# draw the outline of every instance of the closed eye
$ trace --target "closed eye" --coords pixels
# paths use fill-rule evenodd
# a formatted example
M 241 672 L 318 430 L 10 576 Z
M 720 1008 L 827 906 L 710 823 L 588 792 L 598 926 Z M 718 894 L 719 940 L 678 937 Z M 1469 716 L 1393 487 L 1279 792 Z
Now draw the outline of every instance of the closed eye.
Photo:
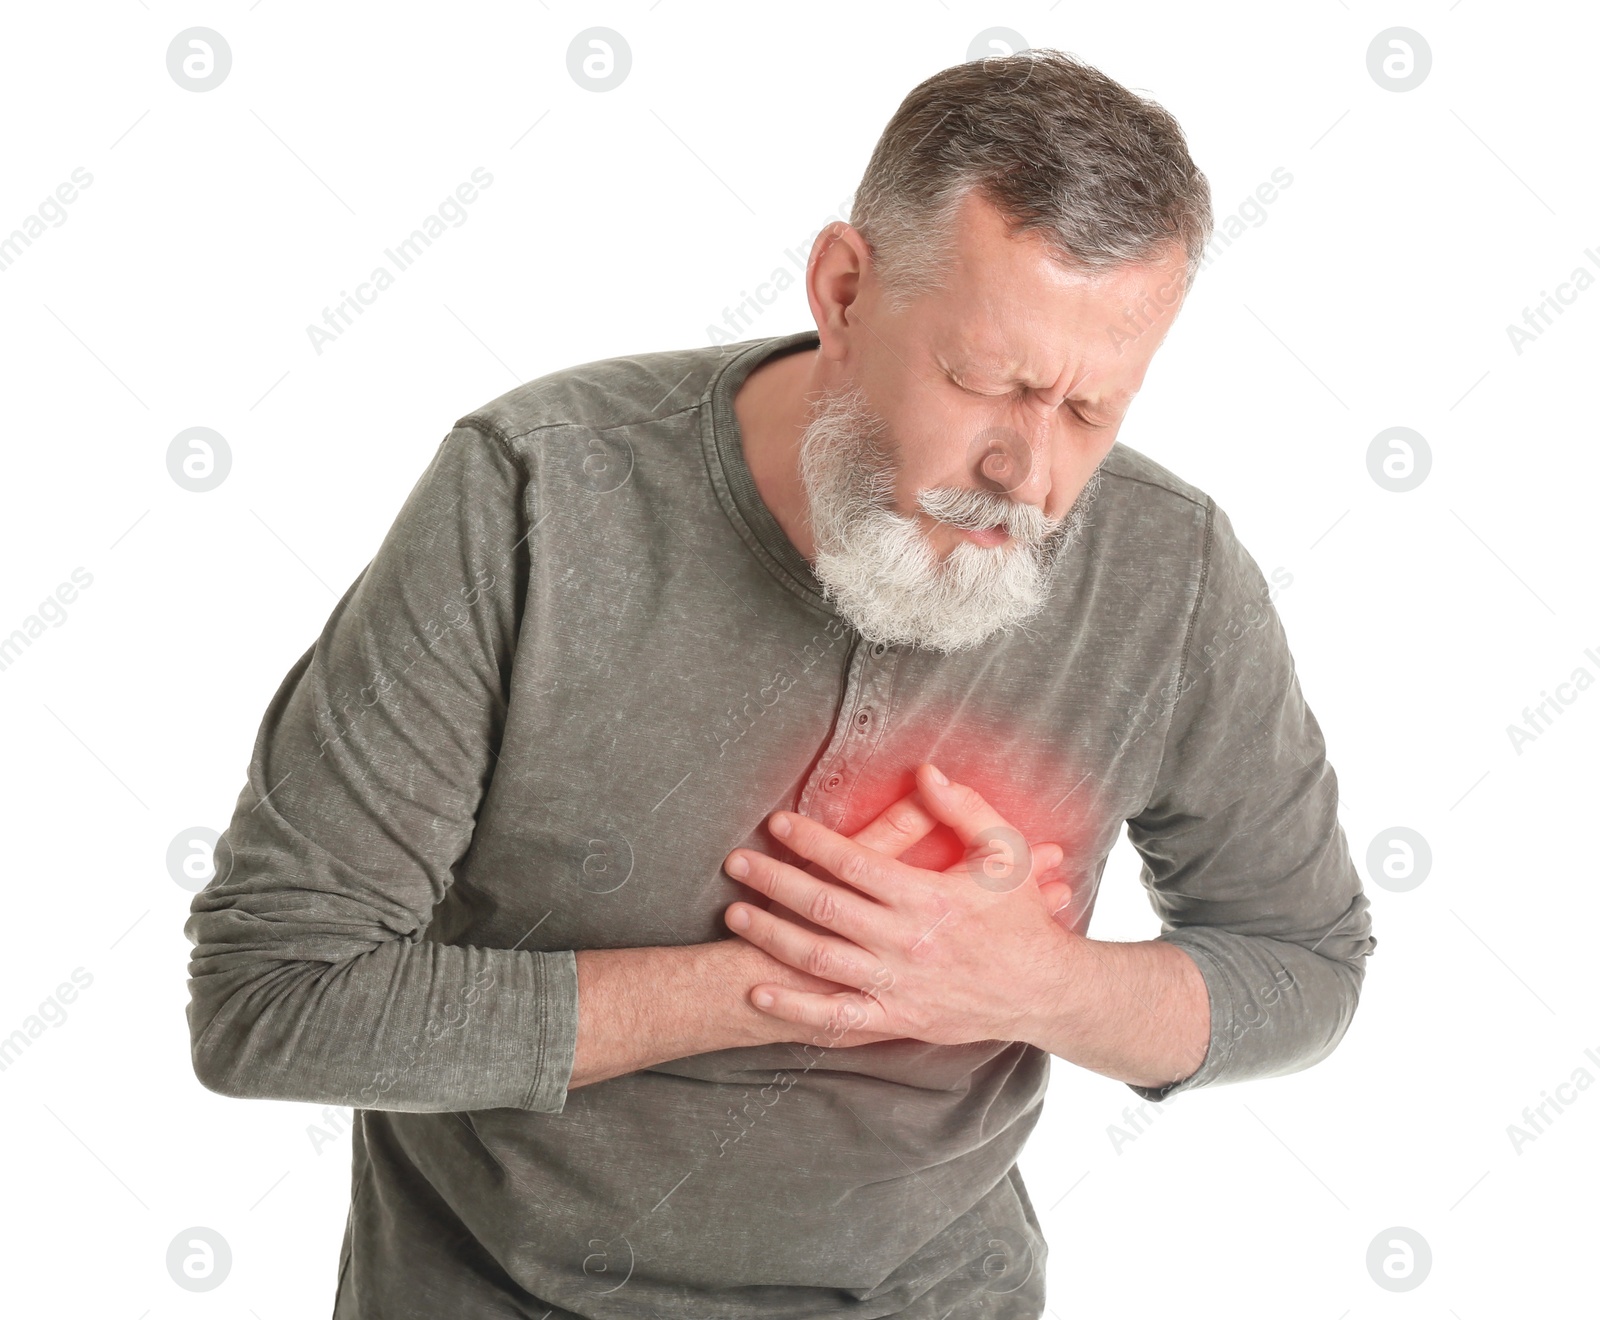
M 952 383 L 956 384 L 957 388 L 974 397 L 997 399 L 1015 398 L 1020 400 L 1033 393 L 1028 387 L 1020 386 L 1011 391 L 999 393 L 987 393 L 974 390 L 952 379 Z M 1111 424 L 1104 422 L 1095 422 L 1088 420 L 1076 406 L 1070 406 L 1070 410 L 1077 421 L 1086 429 L 1099 430 L 1108 429 Z M 1064 406 L 1069 402 L 1064 400 Z
M 1032 392 L 1026 387 L 1020 387 L 1011 391 L 996 393 L 989 393 L 973 390 L 957 382 L 953 382 L 964 392 L 975 397 L 990 398 L 1020 398 Z

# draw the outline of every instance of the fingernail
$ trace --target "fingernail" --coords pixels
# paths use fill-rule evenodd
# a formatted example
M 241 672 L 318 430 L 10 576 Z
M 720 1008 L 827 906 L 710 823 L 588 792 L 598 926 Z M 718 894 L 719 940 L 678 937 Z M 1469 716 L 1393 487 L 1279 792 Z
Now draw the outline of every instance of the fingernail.
M 770 992 L 764 991 L 757 991 L 754 996 L 754 1001 L 757 1006 L 763 1008 L 770 1007 L 774 1002 L 774 997 Z
M 791 825 L 787 815 L 779 814 L 773 817 L 770 823 L 770 830 L 777 838 L 788 838 L 791 832 Z
M 942 786 L 947 786 L 949 782 L 948 778 L 935 766 L 930 765 L 930 777 L 936 783 Z
M 747 875 L 749 871 L 749 862 L 743 855 L 736 855 L 728 860 L 725 868 L 730 875 L 736 877 L 742 877 Z
M 728 924 L 733 928 L 739 930 L 746 929 L 750 923 L 750 917 L 748 911 L 742 907 L 734 907 L 728 914 Z

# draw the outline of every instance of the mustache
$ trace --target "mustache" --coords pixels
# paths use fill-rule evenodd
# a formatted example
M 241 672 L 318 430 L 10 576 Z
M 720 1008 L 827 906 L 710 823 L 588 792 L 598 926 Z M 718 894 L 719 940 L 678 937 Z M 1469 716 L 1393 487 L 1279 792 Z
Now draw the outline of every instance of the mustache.
M 979 530 L 1002 525 L 1016 541 L 1029 545 L 1037 545 L 1061 527 L 1065 519 L 1049 517 L 1035 506 L 1014 501 L 990 492 L 958 488 L 934 488 L 920 493 L 917 501 L 920 508 L 931 516 L 964 530 Z

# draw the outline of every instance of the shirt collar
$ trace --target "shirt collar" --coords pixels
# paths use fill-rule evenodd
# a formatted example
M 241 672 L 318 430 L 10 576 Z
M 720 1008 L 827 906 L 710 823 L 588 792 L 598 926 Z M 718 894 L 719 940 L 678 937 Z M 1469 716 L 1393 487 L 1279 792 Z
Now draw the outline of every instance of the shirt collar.
M 719 499 L 746 543 L 788 587 L 821 611 L 838 618 L 838 611 L 823 596 L 821 584 L 805 557 L 799 552 L 762 499 L 746 461 L 733 402 L 735 394 L 757 366 L 784 353 L 815 348 L 821 343 L 815 328 L 787 335 L 760 339 L 744 345 L 715 373 L 708 384 L 709 422 L 705 435 L 707 453 Z

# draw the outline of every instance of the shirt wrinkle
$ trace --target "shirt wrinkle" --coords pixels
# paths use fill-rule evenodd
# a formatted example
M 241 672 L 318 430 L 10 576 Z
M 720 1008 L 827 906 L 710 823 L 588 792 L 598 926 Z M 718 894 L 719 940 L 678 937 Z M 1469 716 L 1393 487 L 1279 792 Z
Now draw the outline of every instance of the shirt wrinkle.
M 461 417 L 444 437 L 377 550 L 267 705 L 211 883 L 191 900 L 188 1023 L 196 1076 L 218 1093 L 351 1108 L 351 1206 L 340 1251 L 334 1320 L 434 1320 L 442 1296 L 456 1317 L 720 1319 L 1040 1320 L 1047 1246 L 1016 1162 L 1041 1113 L 1051 1056 L 1023 1042 L 783 1044 L 708 1051 L 571 1090 L 578 1012 L 576 951 L 726 940 L 725 907 L 751 893 L 720 869 L 735 846 L 791 857 L 764 829 L 772 810 L 802 811 L 849 836 L 910 790 L 923 760 L 978 789 L 1028 842 L 1062 842 L 1072 899 L 1061 920 L 1087 934 L 1108 853 L 1126 828 L 1162 938 L 1191 956 L 1205 980 L 1212 1025 L 1204 1059 L 1187 1077 L 1130 1091 L 1146 1100 L 1308 1068 L 1336 1046 L 1352 1019 L 1373 938 L 1368 906 L 1337 817 L 1337 784 L 1260 572 L 1217 502 L 1133 448 L 1113 445 L 1080 539 L 1052 564 L 1043 611 L 964 654 L 868 645 L 835 609 L 761 497 L 744 456 L 732 398 L 756 365 L 819 342 L 810 331 L 582 363 L 516 387 Z M 938 874 L 961 858 L 953 832 L 935 829 L 900 860 Z

